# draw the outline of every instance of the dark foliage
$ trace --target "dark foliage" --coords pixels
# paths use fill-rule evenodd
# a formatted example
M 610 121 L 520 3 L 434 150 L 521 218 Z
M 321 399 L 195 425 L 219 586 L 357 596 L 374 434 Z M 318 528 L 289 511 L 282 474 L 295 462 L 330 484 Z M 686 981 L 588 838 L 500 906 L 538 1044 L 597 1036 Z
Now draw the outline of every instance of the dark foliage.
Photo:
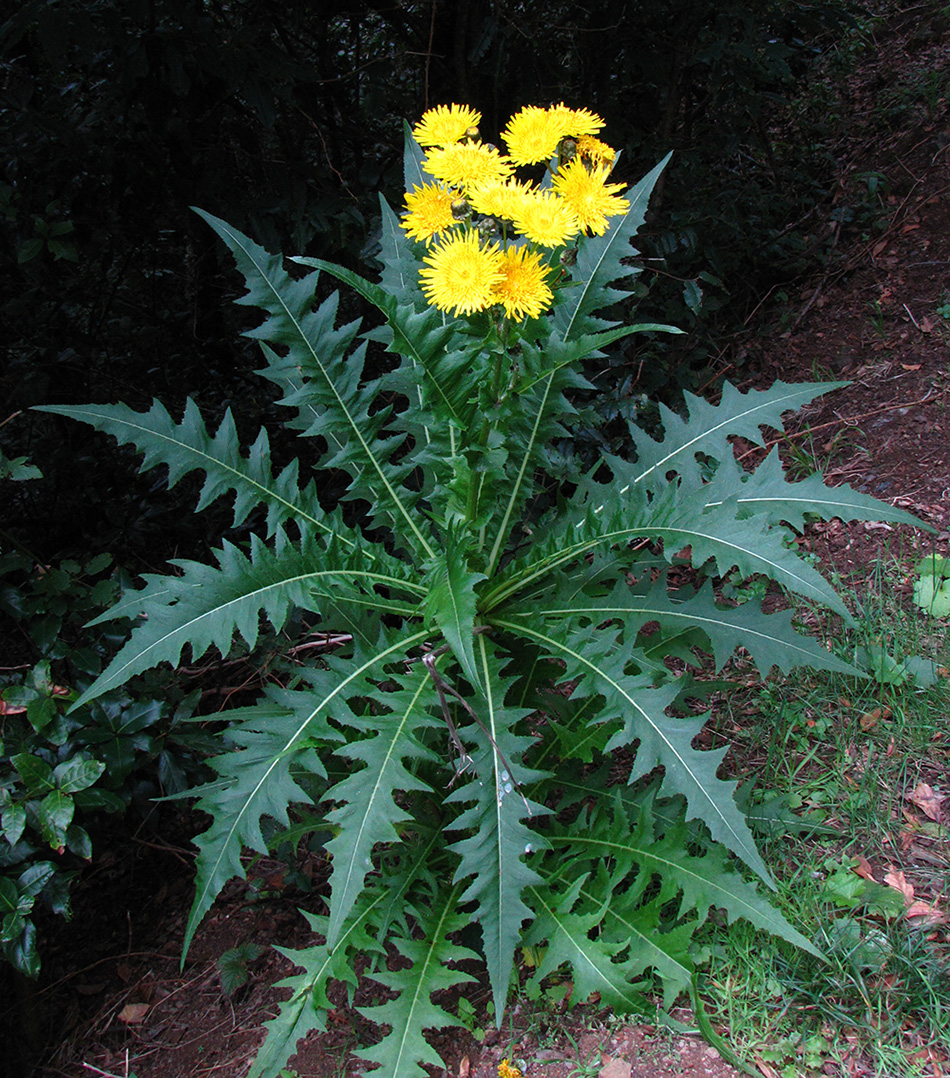
M 399 198 L 402 120 L 435 103 L 461 100 L 482 110 L 487 137 L 518 106 L 561 100 L 600 111 L 623 154 L 621 173 L 634 176 L 672 147 L 677 153 L 662 198 L 664 227 L 648 234 L 645 312 L 693 326 L 688 344 L 652 343 L 611 356 L 600 373 L 598 407 L 622 419 L 649 392 L 691 383 L 707 359 L 711 330 L 745 315 L 752 295 L 798 265 L 803 221 L 825 195 L 831 169 L 821 146 L 826 113 L 783 111 L 849 25 L 846 5 L 786 0 L 734 0 L 714 5 L 648 0 L 609 0 L 597 5 L 479 0 L 281 5 L 252 0 L 224 4 L 179 0 L 28 0 L 0 28 L 0 323 L 7 359 L 0 383 L 9 414 L 34 404 L 122 398 L 143 406 L 155 395 L 173 404 L 191 392 L 212 416 L 230 406 L 249 433 L 273 406 L 249 376 L 259 359 L 251 348 L 236 348 L 226 296 L 235 286 L 218 264 L 219 253 L 186 208 L 197 203 L 256 234 L 270 249 L 297 250 L 356 266 L 373 252 L 377 189 Z M 57 420 L 21 417 L 3 429 L 11 453 L 29 453 L 47 478 L 18 485 L 18 529 L 42 555 L 109 548 L 125 561 L 154 564 L 177 552 L 200 550 L 221 527 L 181 515 L 181 500 L 131 477 L 127 460 Z

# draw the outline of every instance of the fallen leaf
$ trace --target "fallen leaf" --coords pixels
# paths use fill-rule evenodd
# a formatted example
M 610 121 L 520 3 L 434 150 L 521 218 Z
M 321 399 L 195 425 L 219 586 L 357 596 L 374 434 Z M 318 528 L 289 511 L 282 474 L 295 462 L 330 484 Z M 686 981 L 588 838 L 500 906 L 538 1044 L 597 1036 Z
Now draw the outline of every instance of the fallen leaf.
M 125 1005 L 120 1012 L 118 1016 L 119 1021 L 129 1025 L 141 1023 L 151 1006 L 146 1003 L 131 1003 Z
M 860 726 L 863 731 L 867 732 L 873 729 L 878 723 L 882 716 L 882 709 L 878 707 L 862 715 L 859 721 Z
M 882 239 L 875 244 L 872 250 L 872 255 L 876 257 L 883 253 L 887 248 L 889 243 L 889 239 Z
M 913 885 L 906 881 L 902 870 L 892 870 L 884 875 L 884 883 L 889 886 L 901 892 L 908 907 L 914 900 L 914 889 Z
M 920 782 L 912 793 L 908 795 L 908 799 L 920 809 L 930 819 L 936 822 L 941 822 L 941 803 L 944 797 L 938 794 L 926 783 Z
M 947 914 L 939 910 L 933 905 L 921 900 L 916 900 L 910 904 L 905 912 L 906 918 L 924 918 L 930 923 L 934 924 L 947 922 L 948 918 Z
M 934 328 L 934 324 L 927 316 L 923 316 L 920 320 L 919 326 L 921 333 L 928 334 L 932 332 Z
M 901 365 L 902 369 L 906 371 L 911 372 L 919 371 L 923 364 L 906 364 L 902 363 Z
M 458 1078 L 469 1078 L 470 1068 L 470 1060 L 468 1056 L 464 1056 L 459 1065 Z
M 619 1058 L 602 1055 L 601 1060 L 602 1065 L 599 1074 L 599 1078 L 630 1078 L 631 1072 L 631 1064 Z
M 874 877 L 872 868 L 869 862 L 862 856 L 858 854 L 858 865 L 852 870 L 859 876 L 869 881 L 876 882 Z

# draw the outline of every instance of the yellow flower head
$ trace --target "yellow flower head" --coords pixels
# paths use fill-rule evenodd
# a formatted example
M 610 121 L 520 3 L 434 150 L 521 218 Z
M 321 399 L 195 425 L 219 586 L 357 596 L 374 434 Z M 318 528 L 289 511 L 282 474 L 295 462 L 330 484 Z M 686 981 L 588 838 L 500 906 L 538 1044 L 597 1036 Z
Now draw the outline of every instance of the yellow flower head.
M 457 143 L 466 135 L 470 128 L 477 128 L 481 120 L 481 114 L 467 106 L 452 105 L 439 105 L 426 111 L 413 130 L 413 137 L 422 147 L 445 146 Z
M 526 196 L 530 196 L 535 189 L 532 184 L 511 178 L 506 181 L 496 181 L 475 189 L 471 194 L 470 201 L 476 212 L 503 220 L 513 220 Z
M 529 194 L 526 194 L 512 219 L 516 230 L 538 245 L 545 247 L 554 247 L 562 245 L 579 232 L 581 226 L 573 209 L 566 201 L 560 198 L 551 190 L 537 190 Z
M 505 280 L 502 268 L 503 259 L 496 243 L 484 248 L 480 246 L 478 233 L 473 230 L 461 234 L 453 233 L 439 243 L 423 260 L 429 268 L 420 270 L 421 287 L 430 305 L 444 311 L 465 315 L 486 309 L 495 302 L 495 289 Z
M 498 150 L 478 142 L 465 142 L 430 150 L 423 165 L 424 170 L 438 179 L 452 186 L 468 191 L 491 181 L 503 179 L 512 174 L 512 168 L 508 161 L 499 154 Z
M 517 165 L 529 165 L 550 160 L 562 138 L 571 132 L 564 125 L 565 118 L 551 110 L 542 109 L 535 106 L 526 106 L 510 118 L 502 137 L 508 149 L 510 159 Z
M 576 159 L 558 171 L 552 181 L 552 188 L 574 214 L 582 227 L 597 235 L 602 235 L 606 230 L 609 217 L 625 213 L 629 208 L 629 201 L 617 196 L 625 188 L 624 184 L 606 182 L 609 175 L 609 166 L 598 166 L 588 169 L 580 158 Z
M 587 135 L 596 135 L 606 124 L 601 117 L 587 109 L 571 109 L 562 103 L 553 107 L 549 111 L 562 128 L 564 135 L 569 135 L 575 137 Z
M 503 254 L 502 271 L 505 277 L 495 288 L 494 298 L 496 303 L 503 304 L 507 317 L 519 321 L 525 317 L 538 318 L 550 305 L 554 296 L 547 282 L 548 269 L 543 264 L 541 254 L 529 252 L 526 247 L 508 247 Z
M 603 165 L 612 165 L 616 156 L 616 151 L 598 138 L 591 136 L 585 135 L 578 138 L 576 149 L 577 155 L 594 166 Z
M 405 200 L 408 211 L 400 224 L 411 238 L 424 241 L 428 247 L 434 237 L 441 235 L 444 231 L 457 223 L 453 213 L 453 204 L 454 198 L 451 192 L 441 185 L 427 183 L 406 193 Z
M 497 1067 L 498 1078 L 524 1078 L 519 1068 L 510 1063 L 509 1059 L 503 1059 Z

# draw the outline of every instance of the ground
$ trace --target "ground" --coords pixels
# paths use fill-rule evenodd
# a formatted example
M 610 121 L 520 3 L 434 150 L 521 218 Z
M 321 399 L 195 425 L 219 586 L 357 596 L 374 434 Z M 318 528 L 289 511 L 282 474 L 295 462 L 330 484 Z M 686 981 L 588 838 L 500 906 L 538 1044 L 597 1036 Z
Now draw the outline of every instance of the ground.
M 946 99 L 913 93 L 914 79 L 948 67 L 950 36 L 917 32 L 908 12 L 881 26 L 844 103 L 839 210 L 860 201 L 865 216 L 839 212 L 828 220 L 828 267 L 793 291 L 765 297 L 733 355 L 728 375 L 742 387 L 817 378 L 851 383 L 817 401 L 800 415 L 780 448 L 789 467 L 805 472 L 818 464 L 832 483 L 845 483 L 908 509 L 936 529 L 934 534 L 886 525 L 829 523 L 811 528 L 802 542 L 847 584 L 862 588 L 883 557 L 900 559 L 900 585 L 909 593 L 914 561 L 926 549 L 950 552 L 950 141 Z M 262 1024 L 280 996 L 272 984 L 293 970 L 288 960 L 269 948 L 247 958 L 248 982 L 229 995 L 223 988 L 216 960 L 227 949 L 250 943 L 303 947 L 308 941 L 305 923 L 295 909 L 310 899 L 281 885 L 282 863 L 258 862 L 250 885 L 237 881 L 227 888 L 201 927 L 183 968 L 178 969 L 183 925 L 191 900 L 188 818 L 168 808 L 158 830 L 144 830 L 99 856 L 75 889 L 75 927 L 51 936 L 43 954 L 47 972 L 40 987 L 23 984 L 21 999 L 10 1003 L 4 1021 L 43 1058 L 36 1075 L 67 1078 L 100 1075 L 145 1078 L 240 1078 L 262 1039 Z M 494 1078 L 502 1057 L 526 1062 L 529 1078 L 726 1078 L 737 1073 L 700 1036 L 621 1022 L 587 1004 L 570 1010 L 515 1008 L 503 1032 L 489 1031 L 480 1042 L 465 1031 L 445 1033 L 439 1042 L 453 1078 Z M 327 1033 L 307 1039 L 291 1066 L 302 1076 L 353 1075 L 357 1069 L 348 1056 L 362 1021 L 341 999 Z M 889 101 L 904 102 L 896 122 L 884 109 Z M 770 1078 L 779 1072 L 760 1059 L 758 1071 Z M 933 1058 L 919 1073 L 942 1074 Z M 740 453 L 761 453 L 754 446 L 739 446 Z M 81 932 L 78 964 L 76 928 Z

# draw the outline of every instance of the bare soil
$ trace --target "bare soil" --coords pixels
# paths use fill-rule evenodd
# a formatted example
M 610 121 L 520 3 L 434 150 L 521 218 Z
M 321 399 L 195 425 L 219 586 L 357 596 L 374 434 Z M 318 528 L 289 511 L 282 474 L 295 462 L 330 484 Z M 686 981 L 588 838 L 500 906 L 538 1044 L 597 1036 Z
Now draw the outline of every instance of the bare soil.
M 876 172 L 887 178 L 870 201 L 878 222 L 828 215 L 828 268 L 783 302 L 766 296 L 727 375 L 746 386 L 827 378 L 851 382 L 805 409 L 780 451 L 792 468 L 818 463 L 832 483 L 844 482 L 915 513 L 936 529 L 936 535 L 887 525 L 830 523 L 811 527 L 802 542 L 859 589 L 883 558 L 899 557 L 908 590 L 911 566 L 925 549 L 950 554 L 950 305 L 950 239 L 950 117 L 946 97 L 911 102 L 894 115 L 881 105 L 933 71 L 950 72 L 950 34 L 919 20 L 924 4 L 903 13 L 891 4 L 890 12 L 843 98 L 839 210 L 869 196 L 867 174 Z M 24 1061 L 42 1059 L 34 1074 L 48 1078 L 113 1075 L 143 1078 L 241 1078 L 246 1072 L 281 995 L 274 983 L 293 971 L 290 962 L 266 945 L 301 947 L 311 942 L 297 905 L 313 909 L 318 900 L 283 884 L 281 862 L 258 862 L 250 885 L 239 881 L 228 886 L 201 927 L 183 969 L 179 969 L 180 943 L 191 899 L 192 854 L 188 819 L 165 810 L 159 831 L 145 831 L 100 855 L 75 890 L 75 919 L 66 932 L 51 924 L 41 985 L 20 984 L 20 999 L 4 999 L 1 1018 L 8 1061 L 22 1044 Z M 647 1024 L 623 1023 L 587 1004 L 563 1013 L 553 1009 L 543 1023 L 515 1009 L 501 1034 L 492 1029 L 480 1043 L 465 1031 L 444 1033 L 438 1042 L 453 1078 L 495 1078 L 502 1057 L 527 1061 L 529 1078 L 566 1078 L 600 1073 L 604 1078 L 730 1078 L 738 1073 L 698 1036 L 671 1034 Z M 291 1063 L 301 1078 L 355 1075 L 359 1070 L 349 1050 L 372 1029 L 342 997 L 325 1033 L 308 1037 Z M 248 941 L 268 948 L 248 964 L 249 982 L 230 996 L 223 990 L 216 963 L 222 952 Z M 365 983 L 356 994 L 356 1005 L 369 1000 L 374 989 Z M 856 1060 L 847 1078 L 868 1073 Z

